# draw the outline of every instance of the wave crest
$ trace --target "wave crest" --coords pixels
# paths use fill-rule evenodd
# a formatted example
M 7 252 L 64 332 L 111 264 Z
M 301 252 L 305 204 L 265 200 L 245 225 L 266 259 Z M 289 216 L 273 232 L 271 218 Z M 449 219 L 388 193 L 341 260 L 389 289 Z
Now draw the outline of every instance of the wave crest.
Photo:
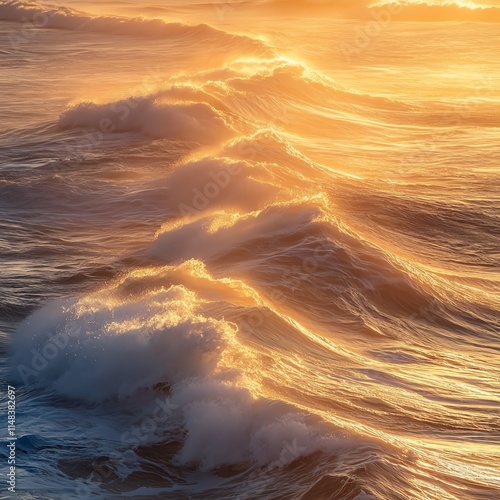
M 90 128 L 97 129 L 104 133 L 137 132 L 156 138 L 161 138 L 205 144 L 229 137 L 231 133 L 231 127 L 226 122 L 222 115 L 207 104 L 201 103 L 177 103 L 169 104 L 157 102 L 154 97 L 138 97 L 105 104 L 81 103 L 69 109 L 62 114 L 59 121 L 59 125 L 64 128 Z
M 0 4 L 0 20 L 22 23 L 29 23 L 38 28 L 45 28 L 102 33 L 133 36 L 167 38 L 175 37 L 190 38 L 195 42 L 200 41 L 213 40 L 228 44 L 242 42 L 247 48 L 264 49 L 265 45 L 261 42 L 250 37 L 228 33 L 214 28 L 207 24 L 189 25 L 178 22 L 166 22 L 161 19 L 138 17 L 132 18 L 112 16 L 93 16 L 87 13 L 65 7 L 22 0 L 11 0 Z

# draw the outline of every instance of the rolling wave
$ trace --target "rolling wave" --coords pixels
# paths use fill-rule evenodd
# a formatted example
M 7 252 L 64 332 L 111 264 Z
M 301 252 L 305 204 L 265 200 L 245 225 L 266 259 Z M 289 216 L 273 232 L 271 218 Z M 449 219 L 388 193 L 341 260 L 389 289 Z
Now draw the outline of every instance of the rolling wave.
M 157 103 L 154 98 L 131 98 L 108 104 L 81 103 L 65 111 L 60 118 L 59 123 L 60 128 L 90 128 L 99 130 L 103 133 L 139 132 L 155 138 L 167 138 L 173 140 L 204 143 L 209 143 L 226 138 L 231 134 L 231 127 L 221 115 L 208 105 L 203 103 L 189 103 L 167 104 Z
M 207 40 L 237 46 L 241 49 L 258 53 L 269 51 L 268 47 L 262 42 L 246 36 L 231 34 L 217 29 L 205 24 L 189 25 L 178 22 L 166 22 L 161 19 L 154 19 L 141 17 L 131 18 L 112 16 L 93 16 L 89 14 L 65 7 L 23 0 L 9 0 L 0 4 L 0 20 L 28 24 L 29 28 L 42 29 L 42 28 L 81 31 L 139 37 L 180 38 L 199 43 Z
M 49 446 L 39 434 L 20 436 L 20 452 L 38 456 L 37 472 L 44 471 L 67 497 L 67 480 L 81 481 L 97 496 L 156 494 L 174 498 L 266 498 L 270 495 L 307 499 L 330 498 L 333 492 L 344 499 L 457 498 L 489 498 L 498 481 L 492 466 L 477 461 L 469 446 L 486 444 L 498 427 L 493 410 L 498 367 L 477 374 L 498 336 L 497 297 L 485 288 L 490 274 L 493 291 L 498 221 L 490 200 L 483 201 L 488 213 L 472 202 L 443 200 L 442 186 L 417 193 L 404 184 L 343 173 L 339 157 L 344 144 L 350 153 L 380 147 L 384 156 L 416 134 L 434 134 L 439 125 L 427 106 L 354 91 L 302 63 L 270 54 L 226 60 L 222 66 L 200 72 L 198 64 L 168 78 L 146 95 L 75 104 L 33 133 L 9 149 L 9 162 L 0 177 L 0 209 L 14 216 L 1 222 L 12 241 L 2 255 L 30 258 L 33 268 L 28 289 L 50 299 L 47 283 L 61 286 L 66 298 L 49 301 L 20 324 L 11 342 L 8 379 L 18 383 L 30 398 L 29 419 L 49 414 L 44 425 L 58 426 L 51 438 L 54 454 L 33 453 Z M 9 1 L 0 5 L 0 18 L 18 22 L 47 20 L 45 27 L 135 36 L 179 37 L 199 42 L 211 36 L 223 44 L 254 44 L 253 40 L 198 26 L 152 20 L 91 16 L 63 8 L 47 8 L 32 2 Z M 2 291 L 8 299 L 0 312 L 8 317 L 26 317 L 27 312 L 9 286 L 27 267 L 15 264 Z M 481 278 L 449 275 L 441 261 L 456 266 L 453 245 L 467 250 L 459 267 L 484 271 Z M 107 481 L 95 481 L 97 466 L 106 464 Z M 35 273 L 44 260 L 48 261 L 43 284 Z M 496 451 L 485 447 L 484 460 L 495 464 Z M 314 157 L 315 149 L 323 149 L 324 164 Z M 438 439 L 448 440 L 436 456 Z M 463 435 L 467 446 L 453 448 Z M 73 409 L 80 415 L 76 430 Z M 82 427 L 88 440 L 81 446 Z

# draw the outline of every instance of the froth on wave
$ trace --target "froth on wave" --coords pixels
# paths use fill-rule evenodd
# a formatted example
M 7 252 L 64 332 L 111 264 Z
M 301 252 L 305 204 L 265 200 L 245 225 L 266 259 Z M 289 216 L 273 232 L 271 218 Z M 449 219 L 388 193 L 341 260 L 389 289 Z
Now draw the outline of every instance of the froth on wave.
M 22 0 L 11 0 L 0 3 L 0 20 L 21 23 L 28 23 L 30 27 L 58 29 L 143 37 L 172 38 L 190 39 L 194 42 L 213 41 L 223 43 L 228 46 L 235 43 L 241 48 L 253 49 L 257 51 L 265 49 L 263 42 L 241 35 L 231 34 L 217 29 L 205 24 L 189 25 L 178 22 L 166 22 L 161 19 L 138 17 L 132 18 L 113 16 L 94 16 L 90 14 L 62 6 Z
M 231 134 L 231 127 L 220 113 L 207 104 L 201 103 L 158 103 L 154 97 L 131 98 L 106 104 L 99 104 L 84 102 L 70 108 L 63 113 L 59 120 L 59 126 L 63 128 L 90 128 L 98 130 L 103 134 L 108 133 L 134 132 L 141 133 L 154 138 L 166 138 L 179 141 L 195 142 L 203 144 L 211 143 L 224 138 L 228 138 Z
M 150 443 L 165 440 L 165 432 L 180 428 L 184 437 L 176 462 L 182 465 L 194 465 L 206 470 L 225 465 L 252 462 L 262 465 L 277 462 L 281 465 L 317 451 L 331 452 L 351 448 L 353 440 L 326 432 L 320 420 L 283 402 L 260 397 L 246 387 L 258 387 L 261 370 L 258 358 L 253 350 L 240 343 L 236 324 L 227 321 L 209 305 L 225 303 L 232 308 L 256 305 L 248 289 L 241 283 L 213 279 L 200 261 L 189 261 L 177 267 L 169 266 L 134 271 L 110 287 L 80 299 L 54 303 L 38 311 L 21 326 L 13 342 L 13 358 L 14 376 L 64 397 L 92 403 L 110 400 L 133 402 L 144 390 L 159 402 L 163 417 L 160 432 L 150 436 Z M 292 443 L 297 454 L 283 454 L 283 450 Z M 168 387 L 168 398 L 160 387 Z

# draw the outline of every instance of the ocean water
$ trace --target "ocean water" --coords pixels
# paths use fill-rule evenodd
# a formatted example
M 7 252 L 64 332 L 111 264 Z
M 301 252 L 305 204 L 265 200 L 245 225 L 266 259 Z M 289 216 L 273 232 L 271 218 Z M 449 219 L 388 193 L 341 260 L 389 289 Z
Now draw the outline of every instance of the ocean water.
M 16 388 L 16 494 L 7 491 L 7 418 L 2 418 L 2 498 L 39 499 L 97 498 L 371 500 L 494 500 L 500 497 L 500 19 L 497 2 L 419 2 L 402 3 L 265 1 L 169 2 L 0 1 L 0 321 L 2 397 L 10 384 Z

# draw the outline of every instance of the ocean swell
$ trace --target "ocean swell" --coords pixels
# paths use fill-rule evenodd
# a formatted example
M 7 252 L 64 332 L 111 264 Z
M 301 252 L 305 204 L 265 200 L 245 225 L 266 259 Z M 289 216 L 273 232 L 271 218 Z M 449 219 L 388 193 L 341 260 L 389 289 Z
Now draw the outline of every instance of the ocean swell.
M 206 41 L 216 41 L 230 45 L 237 44 L 240 48 L 253 49 L 258 52 L 266 49 L 265 45 L 261 42 L 245 36 L 231 34 L 217 29 L 205 24 L 189 25 L 178 22 L 166 22 L 161 19 L 155 19 L 140 17 L 130 18 L 114 16 L 93 16 L 87 13 L 61 6 L 22 0 L 9 0 L 0 4 L 0 20 L 27 24 L 29 28 L 42 29 L 42 28 L 89 32 L 140 37 L 175 38 L 180 38 L 199 43 Z
M 138 132 L 156 138 L 167 138 L 173 140 L 204 143 L 210 143 L 231 136 L 231 127 L 219 113 L 207 104 L 201 103 L 178 103 L 170 104 L 158 102 L 154 97 L 132 97 L 127 99 L 106 104 L 81 103 L 65 111 L 60 117 L 59 126 L 63 128 L 90 128 L 99 130 L 103 134 L 129 132 Z

